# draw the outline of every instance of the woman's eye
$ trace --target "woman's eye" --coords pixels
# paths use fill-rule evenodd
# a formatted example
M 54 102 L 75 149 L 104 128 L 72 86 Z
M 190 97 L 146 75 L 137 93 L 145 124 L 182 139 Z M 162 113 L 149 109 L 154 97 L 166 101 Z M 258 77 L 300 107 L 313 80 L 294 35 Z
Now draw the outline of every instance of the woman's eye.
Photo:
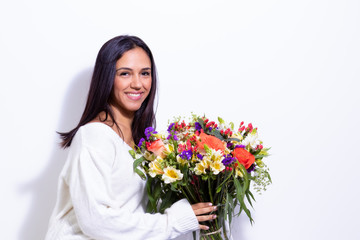
M 141 75 L 146 76 L 150 76 L 151 73 L 147 71 L 141 73 L 143 74 Z
M 128 76 L 130 74 L 127 72 L 122 72 L 118 75 L 123 76 Z

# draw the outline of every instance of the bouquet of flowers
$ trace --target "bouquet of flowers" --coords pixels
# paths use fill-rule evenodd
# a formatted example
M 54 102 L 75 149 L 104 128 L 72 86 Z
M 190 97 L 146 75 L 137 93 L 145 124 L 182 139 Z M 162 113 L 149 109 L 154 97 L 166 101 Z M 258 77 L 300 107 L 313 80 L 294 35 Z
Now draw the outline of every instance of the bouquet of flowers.
M 138 145 L 130 152 L 134 159 L 134 169 L 142 178 L 147 179 L 148 212 L 162 212 L 176 201 L 185 197 L 192 204 L 200 202 L 212 202 L 214 206 L 218 206 L 217 218 L 207 223 L 209 230 L 201 230 L 201 239 L 228 239 L 225 222 L 226 220 L 231 225 L 232 217 L 244 211 L 252 223 L 253 221 L 246 202 L 252 206 L 252 200 L 255 200 L 249 185 L 253 183 L 253 190 L 260 192 L 265 189 L 272 182 L 267 167 L 261 159 L 268 156 L 268 148 L 264 148 L 261 140 L 259 140 L 257 128 L 253 128 L 252 124 L 244 125 L 243 121 L 235 132 L 233 123 L 226 124 L 224 120 L 219 117 L 217 123 L 208 119 L 193 114 L 188 124 L 179 117 L 169 124 L 166 134 L 162 134 L 149 127 L 145 131 L 146 139 L 141 139 Z M 235 214 L 235 208 L 239 204 L 239 211 Z

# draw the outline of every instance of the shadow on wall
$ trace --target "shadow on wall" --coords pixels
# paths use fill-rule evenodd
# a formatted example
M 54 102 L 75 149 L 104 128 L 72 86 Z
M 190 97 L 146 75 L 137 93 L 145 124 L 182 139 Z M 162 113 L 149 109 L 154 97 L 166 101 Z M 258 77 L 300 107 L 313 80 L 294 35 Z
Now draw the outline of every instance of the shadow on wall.
M 58 177 L 67 157 L 67 151 L 60 148 L 58 144 L 60 141 L 57 135 L 53 145 L 53 150 L 48 160 L 48 165 L 39 177 L 30 182 L 23 185 L 19 191 L 24 192 L 30 192 L 32 199 L 29 210 L 19 234 L 19 240 L 40 240 L 45 238 L 49 220 L 56 201 Z M 66 93 L 60 116 L 58 127 L 55 131 L 65 132 L 74 128 L 79 121 L 85 106 L 88 91 L 92 73 L 92 67 L 78 74 L 70 84 Z M 245 240 L 242 226 L 248 224 L 248 220 L 243 212 L 240 217 L 233 219 L 232 230 L 233 240 L 238 239 Z M 187 239 L 192 239 L 192 234 L 190 234 Z
M 57 134 L 53 149 L 48 161 L 48 165 L 39 177 L 28 183 L 24 184 L 19 191 L 26 192 L 30 192 L 32 199 L 29 210 L 19 234 L 19 240 L 37 240 L 44 239 L 45 237 L 50 216 L 55 205 L 57 193 L 57 187 L 58 177 L 66 159 L 67 151 L 60 148 L 58 144 L 60 141 Z M 78 74 L 70 84 L 66 93 L 60 116 L 58 127 L 55 131 L 68 131 L 75 127 L 79 121 L 85 105 L 93 68 L 89 68 Z

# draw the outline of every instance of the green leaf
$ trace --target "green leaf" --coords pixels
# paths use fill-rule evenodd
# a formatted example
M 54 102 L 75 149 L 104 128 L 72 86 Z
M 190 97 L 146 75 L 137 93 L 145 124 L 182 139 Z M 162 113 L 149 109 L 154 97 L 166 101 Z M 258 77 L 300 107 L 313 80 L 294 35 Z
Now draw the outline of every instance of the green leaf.
M 255 160 L 257 167 L 258 165 L 261 169 L 262 168 L 264 167 L 264 163 L 259 159 L 258 160 L 255 156 L 256 162 Z
M 171 200 L 172 194 L 173 192 L 170 190 L 168 190 L 165 195 L 160 206 L 160 211 L 162 214 L 165 210 L 166 209 L 170 207 L 173 203 Z
M 222 185 L 223 185 L 229 181 L 229 178 L 234 174 L 229 173 L 231 174 L 228 174 L 228 175 L 224 181 L 219 185 L 218 186 L 217 191 L 216 189 L 216 193 L 220 192 L 222 187 Z
M 152 195 L 153 195 L 155 202 L 158 202 L 159 198 L 160 198 L 162 189 L 162 185 L 160 181 L 157 182 L 159 183 L 155 185 L 154 188 Z
M 230 122 L 230 126 L 232 131 L 234 130 L 234 123 L 232 122 Z
M 132 149 L 133 150 L 129 150 L 130 155 L 135 159 L 136 157 L 135 151 Z
M 272 182 L 272 180 L 269 173 L 266 171 L 266 175 L 268 178 L 270 182 L 271 184 Z
M 146 187 L 148 199 L 148 202 L 147 211 L 151 213 L 157 212 L 156 203 L 154 196 L 153 198 L 152 189 L 152 185 L 153 179 L 151 178 L 150 177 L 146 183 Z
M 220 124 L 224 125 L 225 123 L 225 121 L 220 117 L 218 117 L 218 120 Z
M 248 192 L 248 193 L 254 201 L 256 201 L 253 195 L 249 189 Z
M 143 156 L 137 159 L 133 162 L 133 168 L 135 169 L 140 165 L 142 165 L 140 164 L 144 161 L 146 161 L 146 160 Z
M 225 139 L 221 134 L 220 131 L 219 131 L 215 129 L 216 130 L 214 130 L 210 132 L 209 131 L 209 135 L 215 136 L 216 137 L 222 141 L 226 140 Z
M 141 158 L 135 160 L 133 163 L 133 168 L 134 172 L 136 172 L 144 181 L 146 178 L 146 177 L 144 173 L 140 170 L 139 171 L 138 166 L 140 166 L 144 160 L 145 161 L 147 160 L 143 157 L 139 157 Z
M 236 189 L 236 197 L 240 202 L 243 201 L 244 196 L 243 185 L 242 187 L 240 181 L 236 178 L 234 178 L 234 182 Z
M 136 173 L 144 180 L 146 180 L 146 176 L 140 169 L 136 168 L 134 170 L 135 174 Z
M 200 125 L 202 129 L 205 129 L 205 124 L 202 118 L 199 117 L 197 120 L 197 121 Z
M 227 142 L 234 141 L 238 142 L 242 141 L 240 139 L 236 138 L 226 138 L 228 139 L 223 139 Z
M 244 209 L 243 209 L 248 217 L 249 217 L 250 223 L 253 224 L 254 220 L 252 218 L 251 213 L 247 207 L 246 207 L 244 203 Z
M 250 182 L 249 178 L 249 174 L 245 168 L 242 164 L 239 164 L 239 167 L 241 172 L 243 176 L 243 178 L 242 178 L 244 182 L 243 194 L 245 194 L 245 192 L 248 188 L 249 189 Z
M 246 193 L 246 197 L 251 207 L 253 208 L 253 207 L 250 197 L 248 193 L 250 192 L 248 190 Z
M 206 152 L 206 153 L 210 155 L 211 154 L 211 150 L 210 149 L 207 145 L 208 144 L 204 144 L 204 149 Z
M 240 204 L 240 209 L 238 214 L 239 216 L 242 210 L 243 210 L 249 218 L 249 219 L 252 225 L 253 221 L 253 218 L 252 220 L 251 214 L 244 201 L 244 189 L 239 180 L 235 178 L 234 181 L 234 182 L 236 189 L 236 197 Z

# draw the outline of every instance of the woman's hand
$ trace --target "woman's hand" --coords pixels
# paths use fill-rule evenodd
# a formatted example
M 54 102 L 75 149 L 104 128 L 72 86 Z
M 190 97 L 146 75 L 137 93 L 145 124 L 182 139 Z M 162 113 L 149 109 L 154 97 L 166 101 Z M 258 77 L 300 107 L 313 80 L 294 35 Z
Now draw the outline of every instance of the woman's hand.
M 201 202 L 203 203 L 199 203 L 191 205 L 194 212 L 196 216 L 198 221 L 200 222 L 212 220 L 216 218 L 216 215 L 214 214 L 203 215 L 203 214 L 210 213 L 217 210 L 217 207 L 212 205 L 212 203 L 205 203 Z M 209 228 L 208 226 L 199 224 L 200 229 L 204 230 L 208 230 Z

